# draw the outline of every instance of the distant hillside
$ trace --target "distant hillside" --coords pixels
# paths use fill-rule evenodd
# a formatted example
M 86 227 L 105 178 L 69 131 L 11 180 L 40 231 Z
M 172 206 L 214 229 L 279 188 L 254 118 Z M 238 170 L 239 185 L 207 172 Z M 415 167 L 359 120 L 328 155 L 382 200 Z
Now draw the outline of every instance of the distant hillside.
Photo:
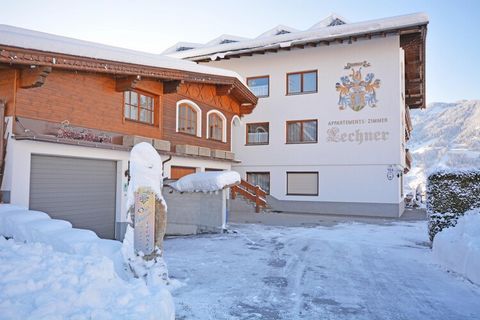
M 416 188 L 418 184 L 425 182 L 427 172 L 431 169 L 439 167 L 444 168 L 463 168 L 480 167 L 480 100 L 473 100 L 469 101 L 461 101 L 454 103 L 433 103 L 427 106 L 426 110 L 411 110 L 411 115 L 414 129 L 408 146 L 413 157 L 413 168 L 405 177 L 405 189 L 407 193 L 412 189 Z

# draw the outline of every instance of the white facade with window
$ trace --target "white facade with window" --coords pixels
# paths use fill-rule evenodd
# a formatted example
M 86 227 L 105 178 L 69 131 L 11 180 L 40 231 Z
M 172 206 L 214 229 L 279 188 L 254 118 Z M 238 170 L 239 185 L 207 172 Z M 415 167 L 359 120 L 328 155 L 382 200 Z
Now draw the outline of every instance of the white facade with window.
M 223 50 L 218 46 L 211 48 L 207 46 L 171 55 L 235 71 L 247 79 L 247 83 L 259 97 L 257 108 L 250 114 L 243 117 L 240 126 L 234 128 L 232 147 L 241 163 L 233 165 L 233 169 L 239 172 L 244 179 L 263 181 L 267 176 L 272 208 L 284 211 L 369 215 L 378 216 L 400 216 L 403 212 L 402 176 L 405 166 L 405 112 L 404 53 L 399 32 L 366 37 L 359 39 L 351 37 L 341 43 L 332 41 L 337 34 L 329 38 L 328 27 L 355 33 L 353 27 L 334 24 L 330 26 L 321 26 L 317 34 L 327 37 L 328 44 L 294 46 L 284 40 L 274 47 L 274 35 L 270 35 L 270 43 L 263 43 L 261 37 L 245 42 L 244 52 L 250 46 L 263 44 L 266 49 L 262 54 L 241 55 L 242 41 Z M 396 28 L 407 25 L 406 18 L 391 19 Z M 277 34 L 283 39 L 297 39 L 286 30 Z M 413 16 L 415 23 L 429 23 L 425 16 Z M 372 28 L 383 27 L 387 22 L 372 24 Z M 314 30 L 302 32 L 311 37 L 315 35 Z M 222 58 L 231 53 L 233 58 Z M 291 45 L 289 50 L 279 49 Z

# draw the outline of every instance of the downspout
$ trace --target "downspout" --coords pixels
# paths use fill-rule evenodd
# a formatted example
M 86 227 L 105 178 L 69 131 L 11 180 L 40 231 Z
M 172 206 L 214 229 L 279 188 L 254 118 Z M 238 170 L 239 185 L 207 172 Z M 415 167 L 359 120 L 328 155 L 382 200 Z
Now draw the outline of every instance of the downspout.
M 165 163 L 166 163 L 172 160 L 172 156 L 170 155 L 168 159 L 163 161 L 162 162 L 162 173 L 164 173 L 164 167 Z M 163 180 L 166 180 L 167 178 L 168 177 L 164 177 Z

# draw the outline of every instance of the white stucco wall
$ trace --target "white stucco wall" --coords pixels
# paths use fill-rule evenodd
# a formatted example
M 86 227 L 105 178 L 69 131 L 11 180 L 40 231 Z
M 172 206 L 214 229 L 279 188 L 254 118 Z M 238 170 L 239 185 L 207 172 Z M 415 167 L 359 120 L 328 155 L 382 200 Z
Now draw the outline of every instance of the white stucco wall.
M 246 171 L 269 171 L 271 175 L 271 194 L 281 200 L 292 200 L 356 202 L 398 203 L 402 200 L 400 196 L 400 179 L 397 175 L 404 164 L 404 156 L 402 144 L 404 132 L 402 117 L 403 106 L 401 96 L 401 58 L 398 35 L 359 41 L 350 44 L 335 44 L 313 48 L 299 49 L 212 62 L 208 65 L 234 70 L 245 77 L 270 75 L 270 95 L 266 98 L 260 98 L 257 106 L 253 113 L 242 118 L 241 125 L 233 128 L 233 150 L 242 164 L 232 166 L 244 176 Z M 357 112 L 350 109 L 339 110 L 338 104 L 339 94 L 334 87 L 341 77 L 349 74 L 352 70 L 344 70 L 345 64 L 366 61 L 372 65 L 362 69 L 362 77 L 371 72 L 375 74 L 375 78 L 381 80 L 381 87 L 376 90 L 378 102 L 374 109 L 368 106 Z M 286 196 L 286 171 L 311 171 L 319 171 L 320 192 L 318 196 Z M 318 144 L 286 144 L 286 120 L 318 119 Z M 318 92 L 314 93 L 286 96 L 286 73 L 318 69 Z M 269 146 L 246 146 L 246 123 L 269 122 L 270 132 Z M 376 141 L 350 142 L 347 137 L 354 139 L 356 130 L 363 132 L 387 132 L 388 139 Z M 347 134 L 345 142 L 327 142 L 327 130 L 334 126 Z M 362 120 L 364 124 L 348 125 L 332 125 L 331 121 Z M 386 177 L 389 166 L 395 168 L 395 176 L 391 181 Z M 370 119 L 388 119 L 381 123 L 369 123 Z

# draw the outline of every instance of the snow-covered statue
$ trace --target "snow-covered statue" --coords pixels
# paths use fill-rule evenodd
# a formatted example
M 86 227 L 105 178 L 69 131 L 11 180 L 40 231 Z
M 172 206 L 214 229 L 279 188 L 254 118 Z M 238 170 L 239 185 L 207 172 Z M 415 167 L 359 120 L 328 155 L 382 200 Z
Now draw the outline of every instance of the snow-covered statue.
M 132 148 L 130 155 L 130 175 L 131 179 L 129 184 L 127 200 L 128 218 L 132 225 L 134 230 L 133 246 L 136 253 L 141 255 L 144 259 L 149 260 L 157 256 L 161 256 L 163 247 L 163 238 L 165 234 L 166 226 L 166 219 L 167 207 L 162 195 L 163 174 L 161 157 L 155 149 L 149 143 L 139 143 Z
M 166 227 L 166 219 L 167 207 L 162 195 L 163 178 L 161 157 L 155 149 L 148 143 L 139 143 L 132 148 L 130 155 L 130 182 L 128 187 L 127 204 L 127 219 L 130 223 L 127 228 L 122 248 L 122 252 L 127 268 L 135 278 L 143 279 L 151 292 L 159 297 L 159 308 L 165 310 L 166 319 L 175 320 L 175 311 L 173 299 L 168 289 L 179 284 L 168 278 L 168 270 L 162 256 L 163 243 Z

